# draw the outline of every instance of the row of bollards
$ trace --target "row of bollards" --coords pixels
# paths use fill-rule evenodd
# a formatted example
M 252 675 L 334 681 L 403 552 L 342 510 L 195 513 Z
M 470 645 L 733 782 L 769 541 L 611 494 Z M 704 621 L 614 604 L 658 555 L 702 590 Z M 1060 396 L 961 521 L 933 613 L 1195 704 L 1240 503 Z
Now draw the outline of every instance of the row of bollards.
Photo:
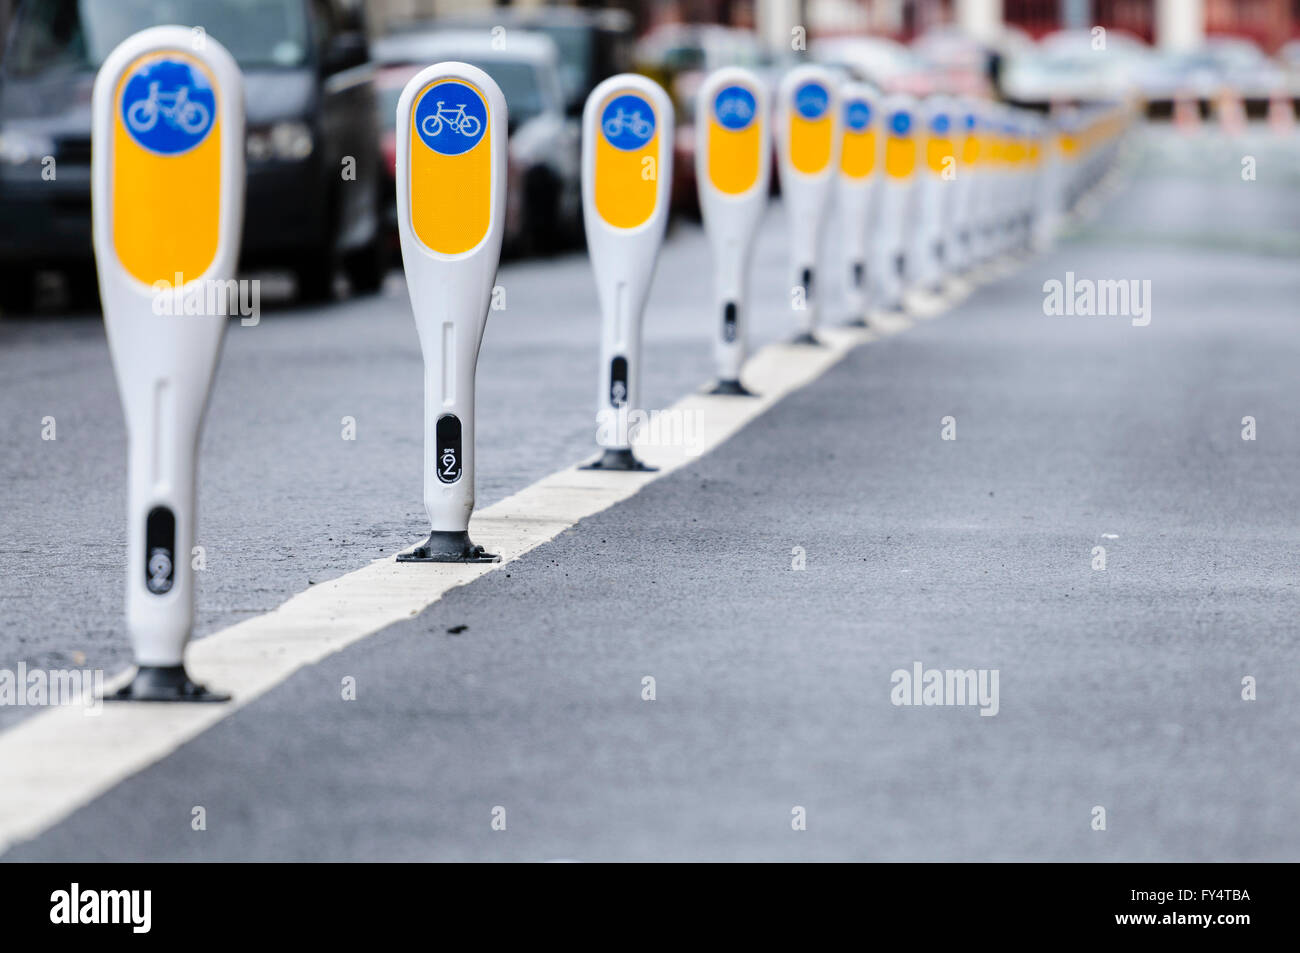
M 946 282 L 992 260 L 1048 241 L 1059 218 L 1108 170 L 1128 118 L 1116 107 L 1045 117 L 987 102 L 887 95 L 810 64 L 789 71 L 773 94 L 753 72 L 733 67 L 713 73 L 701 87 L 696 133 L 700 204 L 715 263 L 712 307 L 718 395 L 743 396 L 749 275 L 755 233 L 768 205 L 775 143 L 790 240 L 790 302 L 799 344 L 814 345 L 832 288 L 851 323 L 869 324 L 878 312 L 902 312 L 910 292 L 940 294 Z M 243 79 L 233 59 L 212 36 L 196 46 L 187 27 L 157 27 L 128 38 L 103 62 L 94 87 L 92 191 L 95 249 L 108 336 L 129 433 L 127 617 L 138 671 L 117 697 L 125 700 L 222 701 L 187 676 L 183 661 L 193 622 L 194 580 L 188 557 L 195 537 L 194 492 L 198 435 L 229 309 L 211 310 L 212 288 L 233 292 L 244 197 Z M 404 563 L 497 561 L 467 535 L 474 504 L 476 366 L 500 255 L 506 199 L 508 107 L 496 82 L 476 67 L 454 62 L 431 65 L 409 81 L 397 105 L 397 205 L 403 265 L 425 366 L 425 506 L 431 526 L 427 540 L 396 558 Z M 582 177 L 585 226 L 601 311 L 597 470 L 648 470 L 632 451 L 628 415 L 640 400 L 642 318 L 668 216 L 673 170 L 674 107 L 663 89 L 645 77 L 625 73 L 603 81 L 589 96 L 583 116 Z M 160 313 L 152 306 L 163 293 L 186 300 L 181 313 Z

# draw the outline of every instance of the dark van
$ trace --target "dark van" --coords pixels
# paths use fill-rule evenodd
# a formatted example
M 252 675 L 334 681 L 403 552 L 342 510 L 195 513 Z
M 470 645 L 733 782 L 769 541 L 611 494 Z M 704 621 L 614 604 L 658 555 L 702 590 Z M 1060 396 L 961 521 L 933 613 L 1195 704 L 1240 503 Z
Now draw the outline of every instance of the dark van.
M 18 311 L 30 307 L 36 271 L 64 271 L 71 291 L 94 289 L 90 201 L 91 93 L 96 69 L 122 39 L 147 27 L 166 24 L 197 25 L 228 48 L 244 72 L 247 124 L 247 186 L 241 264 L 243 268 L 289 268 L 297 277 L 300 296 L 309 300 L 330 297 L 337 267 L 344 268 L 355 290 L 372 291 L 382 282 L 385 262 L 379 211 L 381 171 L 372 74 L 360 0 L 22 0 L 10 25 L 0 76 L 0 307 Z

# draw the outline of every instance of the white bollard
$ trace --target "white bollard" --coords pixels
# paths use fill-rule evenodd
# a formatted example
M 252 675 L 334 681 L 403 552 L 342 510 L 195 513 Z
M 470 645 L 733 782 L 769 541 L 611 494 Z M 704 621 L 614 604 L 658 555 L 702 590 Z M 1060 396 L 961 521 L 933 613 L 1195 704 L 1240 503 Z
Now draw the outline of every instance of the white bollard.
M 911 199 L 918 161 L 918 137 L 915 99 L 898 93 L 887 97 L 881 103 L 883 126 L 883 174 L 880 184 L 871 270 L 873 298 L 879 309 L 896 313 L 903 312 L 903 280 L 906 244 L 909 234 L 909 218 L 912 213 Z
M 636 458 L 631 448 L 630 413 L 639 409 L 643 313 L 667 221 L 672 176 L 674 111 L 666 92 L 654 82 L 640 75 L 622 74 L 605 79 L 589 95 L 584 109 L 582 169 L 585 231 L 602 313 L 600 384 L 597 405 L 597 442 L 604 452 L 588 469 L 630 471 L 651 469 Z
M 714 264 L 714 349 L 718 380 L 712 394 L 750 396 L 739 376 L 746 354 L 748 319 L 748 285 L 754 238 L 768 202 L 771 165 L 770 112 L 766 88 L 760 78 L 749 70 L 734 67 L 721 69 L 710 75 L 699 90 L 696 111 L 696 174 L 703 224 L 711 245 Z
M 496 83 L 482 70 L 464 63 L 446 62 L 425 68 L 407 83 L 397 105 L 396 185 L 399 235 L 410 300 L 424 359 L 424 501 L 431 532 L 425 543 L 397 557 L 399 562 L 491 562 L 499 559 L 471 541 L 467 530 L 475 501 L 475 386 L 476 366 L 500 256 L 506 199 L 507 117 L 505 99 Z
M 946 264 L 945 259 L 952 242 L 950 232 L 951 211 L 957 168 L 957 154 L 953 102 L 943 97 L 931 97 L 918 105 L 917 117 L 925 132 L 924 161 L 920 163 L 917 175 L 915 211 L 907 260 L 907 282 L 918 290 L 934 294 L 941 294 Z
M 1000 136 L 997 104 L 982 100 L 977 106 L 979 146 L 977 187 L 972 204 L 972 249 L 973 263 L 978 266 L 987 265 L 996 255 L 996 221 L 1000 196 L 1001 177 Z
M 842 133 L 833 218 L 839 226 L 836 249 L 839 267 L 839 283 L 851 326 L 865 326 L 871 305 L 869 266 L 871 240 L 875 230 L 875 205 L 880 177 L 879 160 L 881 149 L 879 101 L 872 87 L 864 83 L 848 82 L 841 87 Z
M 800 333 L 794 342 L 804 344 L 818 344 L 815 334 L 819 315 L 823 232 L 833 191 L 838 164 L 840 114 L 837 77 L 827 69 L 812 65 L 797 67 L 786 74 L 779 85 L 775 121 L 780 163 L 782 196 L 787 210 L 791 240 L 791 307 L 800 317 Z
M 231 305 L 230 295 L 239 254 L 245 185 L 243 83 L 235 61 L 214 36 L 196 48 L 190 28 L 170 26 L 148 29 L 126 39 L 106 58 L 95 80 L 92 109 L 92 196 L 93 238 L 108 341 L 129 433 L 126 611 L 137 670 L 132 682 L 113 697 L 120 700 L 165 701 L 228 701 L 190 680 L 183 663 L 193 624 L 196 456 L 199 433 Z
M 963 100 L 954 105 L 954 123 L 956 131 L 957 176 L 953 191 L 951 233 L 952 237 L 951 250 L 947 260 L 952 274 L 966 273 L 974 262 L 973 235 L 976 202 L 981 174 L 979 120 L 976 102 Z

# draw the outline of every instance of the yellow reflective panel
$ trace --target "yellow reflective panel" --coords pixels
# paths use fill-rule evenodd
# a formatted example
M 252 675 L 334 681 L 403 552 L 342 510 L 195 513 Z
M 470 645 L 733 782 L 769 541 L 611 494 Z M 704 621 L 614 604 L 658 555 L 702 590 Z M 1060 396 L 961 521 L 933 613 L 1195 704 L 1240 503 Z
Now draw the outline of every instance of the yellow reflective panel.
M 161 281 L 172 285 L 178 272 L 183 283 L 201 278 L 215 259 L 219 236 L 221 168 L 220 92 L 212 75 L 198 59 L 180 50 L 150 52 L 130 63 L 115 89 L 111 164 L 112 226 L 113 246 L 121 266 L 132 277 L 149 286 Z
M 480 89 L 463 79 L 445 78 L 430 83 L 415 98 L 411 113 L 409 136 L 409 186 L 411 227 L 416 237 L 432 251 L 447 255 L 463 254 L 477 247 L 489 232 L 492 196 L 491 119 L 486 99 Z

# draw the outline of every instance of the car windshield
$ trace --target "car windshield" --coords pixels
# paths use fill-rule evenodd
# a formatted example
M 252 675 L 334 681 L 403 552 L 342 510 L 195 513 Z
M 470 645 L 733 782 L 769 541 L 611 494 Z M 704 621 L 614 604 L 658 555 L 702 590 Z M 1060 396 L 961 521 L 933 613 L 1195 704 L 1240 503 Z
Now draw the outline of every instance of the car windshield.
M 528 62 L 497 60 L 477 60 L 471 57 L 457 56 L 458 60 L 483 70 L 498 84 L 505 98 L 511 127 L 515 127 L 541 114 L 546 106 L 537 69 Z M 385 128 L 391 128 L 399 99 L 409 76 L 399 77 L 400 81 L 381 76 L 378 85 L 377 106 L 379 117 Z
M 243 68 L 296 67 L 304 64 L 308 49 L 308 31 L 303 0 L 31 0 L 21 6 L 12 29 L 6 60 L 6 71 L 12 76 L 29 76 L 55 69 L 96 69 L 121 41 L 140 30 L 160 24 L 200 24 L 207 33 L 225 46 Z
M 591 68 L 592 45 L 590 31 L 581 27 L 557 25 L 548 25 L 543 22 L 538 29 L 553 40 L 559 53 L 560 84 L 566 101 L 572 101 L 585 95 Z
M 471 63 L 486 72 L 500 87 L 506 101 L 508 114 L 512 124 L 521 124 L 539 115 L 544 109 L 543 95 L 536 69 L 530 63 L 496 60 Z

